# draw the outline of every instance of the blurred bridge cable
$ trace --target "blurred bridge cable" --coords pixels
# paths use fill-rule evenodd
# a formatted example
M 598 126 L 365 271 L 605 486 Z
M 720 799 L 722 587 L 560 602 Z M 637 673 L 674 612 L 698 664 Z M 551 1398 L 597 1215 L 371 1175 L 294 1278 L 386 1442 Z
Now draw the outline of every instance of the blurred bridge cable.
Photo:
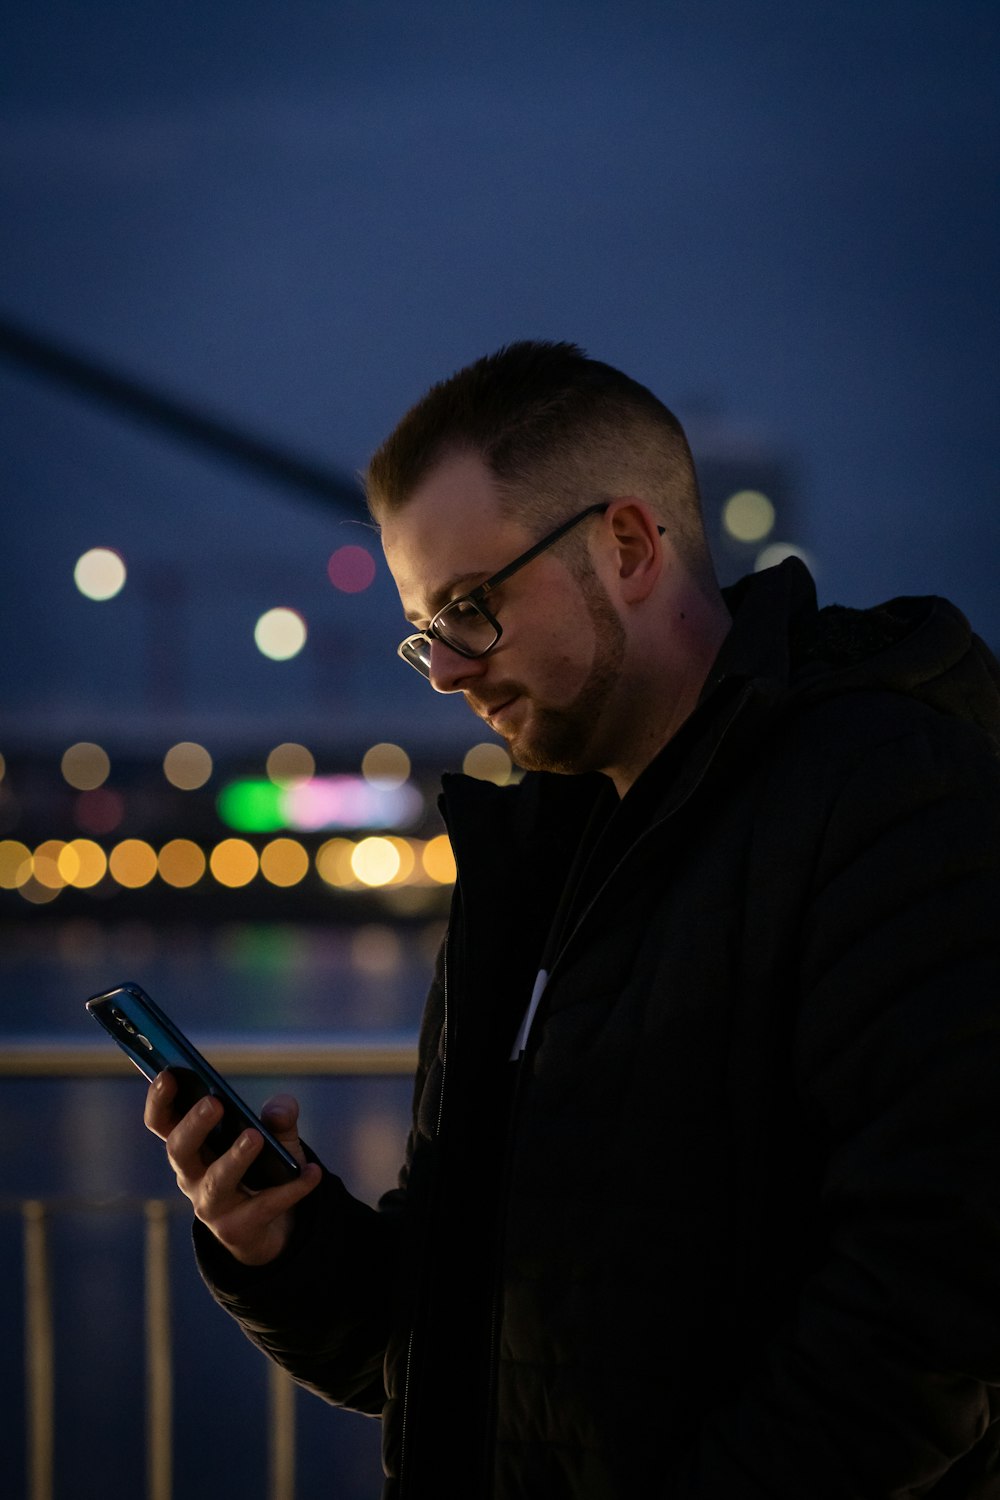
M 267 440 L 60 343 L 40 335 L 0 315 L 0 359 L 21 366 L 46 381 L 155 428 L 178 441 L 195 446 L 219 458 L 230 460 L 278 485 L 298 491 L 350 515 L 368 519 L 360 484 L 347 472 L 311 461 L 282 445 Z

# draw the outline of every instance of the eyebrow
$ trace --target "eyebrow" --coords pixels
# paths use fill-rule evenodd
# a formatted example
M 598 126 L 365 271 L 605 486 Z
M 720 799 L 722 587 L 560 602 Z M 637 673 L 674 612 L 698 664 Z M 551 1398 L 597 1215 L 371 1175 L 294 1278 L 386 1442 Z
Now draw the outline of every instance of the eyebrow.
M 447 582 L 439 586 L 429 597 L 432 618 L 448 603 L 463 597 L 474 590 L 478 585 L 474 580 L 482 582 L 493 575 L 480 569 L 480 572 L 466 572 L 454 576 Z M 420 612 L 406 612 L 403 617 L 412 623 L 424 616 Z M 460 585 L 464 585 L 459 592 L 455 592 Z

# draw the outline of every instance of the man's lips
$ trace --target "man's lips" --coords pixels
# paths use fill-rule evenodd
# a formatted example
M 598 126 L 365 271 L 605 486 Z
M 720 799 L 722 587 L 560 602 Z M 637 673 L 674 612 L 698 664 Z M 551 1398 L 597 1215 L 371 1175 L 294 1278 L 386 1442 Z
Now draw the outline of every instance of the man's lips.
M 498 700 L 491 706 L 480 704 L 474 705 L 477 713 L 488 723 L 494 727 L 506 714 L 510 708 L 517 700 L 519 694 L 514 694 Z

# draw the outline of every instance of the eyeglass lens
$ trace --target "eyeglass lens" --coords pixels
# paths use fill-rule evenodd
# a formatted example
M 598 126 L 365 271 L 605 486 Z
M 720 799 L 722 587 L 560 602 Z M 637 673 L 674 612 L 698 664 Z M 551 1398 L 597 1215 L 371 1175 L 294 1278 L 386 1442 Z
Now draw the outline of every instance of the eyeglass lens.
M 458 600 L 440 612 L 435 621 L 435 631 L 439 638 L 462 651 L 475 655 L 485 653 L 493 644 L 497 637 L 497 632 L 492 622 L 470 600 Z

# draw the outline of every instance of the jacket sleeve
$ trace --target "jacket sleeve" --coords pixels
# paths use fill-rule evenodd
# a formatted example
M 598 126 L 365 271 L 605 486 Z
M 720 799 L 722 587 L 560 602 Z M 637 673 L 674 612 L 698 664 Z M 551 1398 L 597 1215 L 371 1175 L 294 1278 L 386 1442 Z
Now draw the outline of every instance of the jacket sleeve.
M 333 1403 L 371 1414 L 380 1413 L 384 1402 L 382 1363 L 387 1342 L 398 1223 L 351 1197 L 339 1179 L 327 1174 L 317 1189 L 300 1205 L 294 1238 L 279 1259 L 263 1267 L 246 1267 L 237 1262 L 198 1220 L 193 1230 L 198 1269 L 215 1300 L 236 1319 L 251 1342 L 290 1373 L 296 1381 Z
M 826 815 L 802 930 L 793 1057 L 794 1083 L 804 1117 L 823 1146 L 819 1252 L 792 1316 L 744 1377 L 732 1402 L 713 1412 L 663 1493 L 685 1500 L 892 1500 L 928 1495 L 981 1500 L 1000 1495 L 994 1444 L 975 1446 L 1000 1412 L 1000 774 L 979 736 L 932 714 L 932 723 L 883 743 L 852 770 Z
M 408 1325 L 413 1262 L 412 1245 L 416 1231 L 410 1185 L 414 1159 L 421 1153 L 422 1132 L 417 1122 L 428 1114 L 427 1081 L 441 1045 L 442 956 L 424 1013 L 414 1091 L 413 1120 L 398 1184 L 373 1207 L 353 1198 L 339 1178 L 327 1172 L 318 1187 L 298 1205 L 295 1232 L 282 1255 L 264 1267 L 245 1267 L 234 1259 L 200 1221 L 194 1224 L 194 1244 L 199 1271 L 213 1297 L 238 1322 L 249 1339 L 298 1382 L 331 1403 L 373 1415 L 381 1413 L 386 1399 L 384 1363 L 394 1329 Z

